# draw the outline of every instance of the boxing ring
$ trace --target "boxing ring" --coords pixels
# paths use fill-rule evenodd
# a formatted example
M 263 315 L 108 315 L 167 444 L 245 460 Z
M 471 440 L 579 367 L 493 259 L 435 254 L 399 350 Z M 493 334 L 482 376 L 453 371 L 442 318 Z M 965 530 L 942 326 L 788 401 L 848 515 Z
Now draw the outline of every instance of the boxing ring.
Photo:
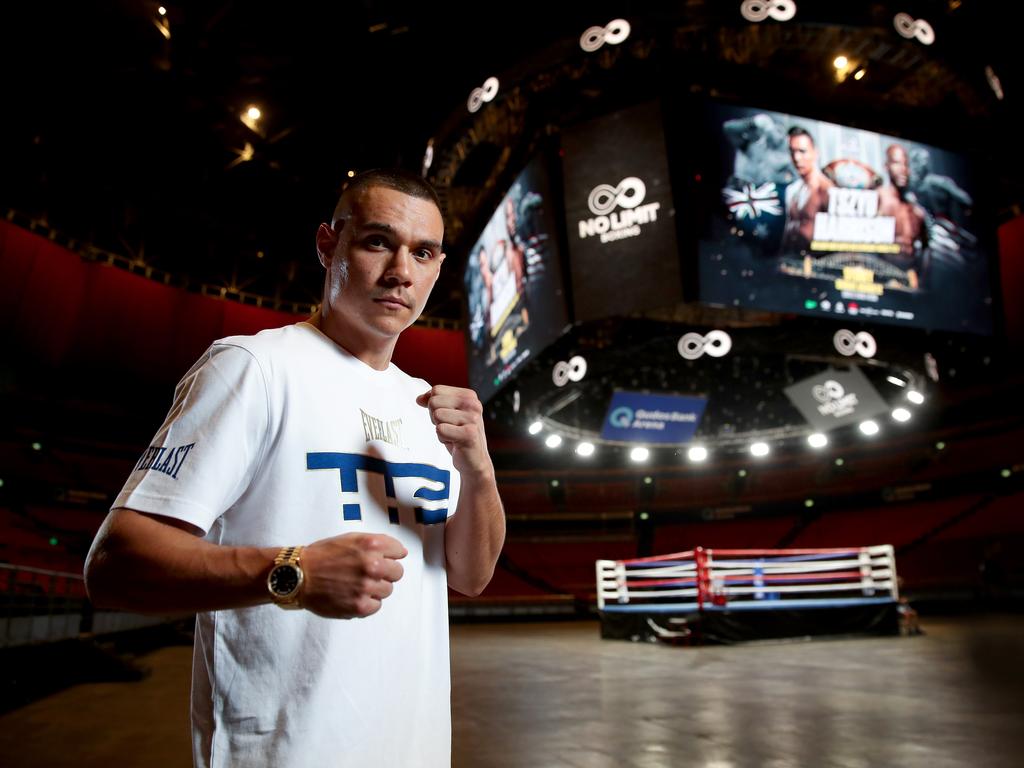
M 698 547 L 693 550 L 666 555 L 615 561 L 596 561 L 597 597 L 602 637 L 620 639 L 656 639 L 678 643 L 731 642 L 756 639 L 841 634 L 900 634 L 902 614 L 907 611 L 899 596 L 894 551 L 891 544 L 865 547 L 798 549 L 714 549 Z

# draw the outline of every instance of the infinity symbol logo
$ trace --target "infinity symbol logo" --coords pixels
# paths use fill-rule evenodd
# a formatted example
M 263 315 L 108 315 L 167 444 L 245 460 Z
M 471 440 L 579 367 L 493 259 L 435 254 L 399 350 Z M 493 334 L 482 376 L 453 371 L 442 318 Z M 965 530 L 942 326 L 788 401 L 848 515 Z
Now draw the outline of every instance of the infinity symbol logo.
M 560 361 L 554 366 L 552 376 L 553 382 L 556 386 L 561 387 L 565 386 L 569 381 L 577 382 L 582 380 L 586 374 L 587 370 L 587 364 L 585 359 L 580 356 L 574 356 L 568 362 Z
M 617 187 L 605 184 L 599 185 L 592 190 L 588 197 L 588 207 L 596 215 L 606 215 L 617 207 L 626 208 L 634 208 L 644 200 L 646 195 L 646 187 L 643 181 L 636 177 L 628 177 L 621 180 Z
M 484 82 L 483 86 L 473 89 L 470 94 L 467 105 L 469 112 L 475 113 L 482 107 L 483 103 L 492 101 L 495 97 L 499 89 L 499 80 L 495 77 L 490 77 Z
M 931 25 L 924 19 L 915 19 L 907 13 L 899 13 L 895 15 L 893 20 L 896 31 L 902 36 L 908 39 L 915 38 L 924 45 L 930 45 L 934 43 L 935 39 L 935 34 Z
M 813 387 L 812 393 L 814 398 L 822 403 L 840 399 L 845 395 L 845 391 L 841 384 L 834 380 L 826 380 L 823 385 L 817 385 Z
M 625 19 L 613 19 L 605 27 L 593 26 L 585 30 L 580 39 L 580 46 L 586 53 L 596 51 L 606 43 L 616 45 L 621 43 L 629 36 L 631 29 L 630 24 Z
M 794 0 L 745 0 L 741 3 L 740 12 L 744 19 L 757 24 L 770 16 L 774 20 L 782 22 L 790 20 L 795 16 L 797 8 Z
M 685 334 L 680 338 L 677 347 L 679 354 L 684 358 L 690 360 L 698 359 L 704 354 L 714 357 L 724 357 L 731 349 L 732 343 L 731 338 L 726 332 L 719 330 L 712 330 L 706 336 L 693 332 Z
M 866 358 L 873 358 L 877 351 L 877 344 L 872 335 L 866 332 L 859 332 L 855 334 L 847 329 L 839 329 L 834 336 L 834 344 L 837 351 L 845 356 L 859 355 Z

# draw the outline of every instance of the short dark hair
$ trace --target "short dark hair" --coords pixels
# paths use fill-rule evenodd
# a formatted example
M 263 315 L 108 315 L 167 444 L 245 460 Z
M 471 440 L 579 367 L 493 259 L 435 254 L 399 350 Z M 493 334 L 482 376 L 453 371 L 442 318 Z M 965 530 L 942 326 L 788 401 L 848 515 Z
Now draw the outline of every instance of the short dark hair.
M 441 203 L 436 191 L 425 179 L 407 171 L 399 169 L 371 169 L 359 173 L 346 183 L 332 215 L 332 224 L 337 220 L 344 201 L 353 194 L 374 187 L 383 187 L 397 191 L 407 195 L 432 202 L 443 215 Z
M 789 139 L 799 136 L 807 136 L 812 145 L 816 145 L 814 138 L 806 129 L 800 126 L 794 125 L 788 130 L 787 134 Z

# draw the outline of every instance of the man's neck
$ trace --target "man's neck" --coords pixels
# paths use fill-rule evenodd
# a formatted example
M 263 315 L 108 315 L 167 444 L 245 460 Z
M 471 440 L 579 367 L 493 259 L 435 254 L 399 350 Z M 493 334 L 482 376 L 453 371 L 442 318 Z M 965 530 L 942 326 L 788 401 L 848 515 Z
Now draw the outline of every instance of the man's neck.
M 324 316 L 322 307 L 314 313 L 309 322 L 316 327 L 326 336 L 351 355 L 373 369 L 383 371 L 389 367 L 397 339 L 366 339 L 337 321 L 337 316 Z

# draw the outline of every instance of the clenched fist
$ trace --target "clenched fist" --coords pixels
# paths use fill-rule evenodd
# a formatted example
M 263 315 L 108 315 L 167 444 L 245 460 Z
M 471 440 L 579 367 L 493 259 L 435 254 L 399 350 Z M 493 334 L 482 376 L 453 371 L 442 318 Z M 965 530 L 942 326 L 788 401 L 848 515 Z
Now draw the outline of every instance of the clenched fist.
M 394 584 L 402 577 L 404 570 L 398 561 L 407 555 L 407 550 L 399 541 L 387 535 L 354 533 L 341 535 L 315 542 L 304 548 L 300 558 L 305 580 L 298 600 L 304 608 L 327 618 L 359 618 L 371 615 L 380 610 L 383 600 L 392 594 Z
M 417 404 L 428 409 L 439 439 L 451 453 L 454 467 L 468 480 L 493 474 L 493 467 L 487 448 L 483 422 L 483 407 L 476 393 L 470 389 L 440 385 L 436 385 L 416 399 Z

